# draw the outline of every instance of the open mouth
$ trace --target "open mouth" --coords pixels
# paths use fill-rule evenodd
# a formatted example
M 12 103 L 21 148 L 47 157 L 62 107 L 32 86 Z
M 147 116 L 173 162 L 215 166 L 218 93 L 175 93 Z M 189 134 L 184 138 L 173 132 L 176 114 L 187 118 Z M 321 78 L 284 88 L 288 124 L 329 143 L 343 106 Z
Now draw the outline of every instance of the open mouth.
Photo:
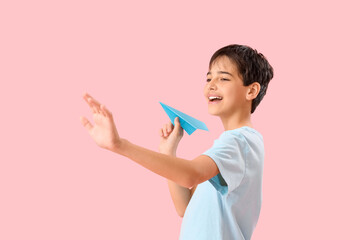
M 209 102 L 213 103 L 220 102 L 223 98 L 219 96 L 209 96 L 208 100 L 209 98 Z

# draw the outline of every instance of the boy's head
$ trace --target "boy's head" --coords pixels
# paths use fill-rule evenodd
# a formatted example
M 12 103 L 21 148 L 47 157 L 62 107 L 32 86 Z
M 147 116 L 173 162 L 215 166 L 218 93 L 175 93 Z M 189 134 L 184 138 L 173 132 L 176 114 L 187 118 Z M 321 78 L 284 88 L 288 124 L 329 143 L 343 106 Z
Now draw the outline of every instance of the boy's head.
M 264 56 L 256 50 L 244 45 L 237 45 L 235 44 L 226 46 L 216 51 L 211 58 L 209 65 L 209 69 L 211 69 L 212 65 L 220 58 L 225 56 L 229 58 L 232 63 L 237 67 L 237 71 L 240 77 L 243 81 L 243 86 L 248 86 L 253 83 L 256 82 L 260 84 L 260 89 L 258 94 L 255 99 L 252 100 L 251 105 L 251 113 L 253 113 L 263 98 L 266 93 L 268 85 L 270 81 L 273 77 L 273 69 L 272 67 Z

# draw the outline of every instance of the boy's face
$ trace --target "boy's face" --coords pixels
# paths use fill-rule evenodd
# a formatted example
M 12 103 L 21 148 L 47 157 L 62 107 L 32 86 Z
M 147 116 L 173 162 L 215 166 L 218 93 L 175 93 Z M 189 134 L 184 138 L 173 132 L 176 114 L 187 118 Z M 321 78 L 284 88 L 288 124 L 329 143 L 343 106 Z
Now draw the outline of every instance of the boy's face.
M 226 56 L 220 56 L 214 61 L 210 67 L 209 71 L 207 75 L 207 82 L 204 89 L 204 95 L 208 102 L 208 112 L 213 115 L 219 116 L 223 118 L 229 118 L 235 114 L 242 113 L 242 111 L 249 111 L 249 102 L 246 98 L 248 87 L 244 86 L 242 78 L 238 72 L 237 66 Z

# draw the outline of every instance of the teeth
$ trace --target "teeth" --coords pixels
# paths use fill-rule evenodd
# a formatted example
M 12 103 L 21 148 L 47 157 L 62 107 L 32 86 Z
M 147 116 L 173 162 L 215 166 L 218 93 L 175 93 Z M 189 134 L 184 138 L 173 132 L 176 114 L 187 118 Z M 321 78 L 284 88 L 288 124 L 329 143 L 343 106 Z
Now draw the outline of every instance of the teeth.
M 210 95 L 209 100 L 213 100 L 217 99 L 221 100 L 222 98 L 223 97 L 215 96 L 211 96 Z

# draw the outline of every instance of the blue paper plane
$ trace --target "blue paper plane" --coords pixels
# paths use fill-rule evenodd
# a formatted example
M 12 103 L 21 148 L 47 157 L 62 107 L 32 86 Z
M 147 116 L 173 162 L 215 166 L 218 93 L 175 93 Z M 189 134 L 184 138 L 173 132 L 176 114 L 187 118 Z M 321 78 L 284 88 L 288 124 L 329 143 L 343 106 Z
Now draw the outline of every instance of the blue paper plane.
M 179 117 L 181 127 L 190 135 L 197 129 L 201 129 L 204 130 L 209 131 L 205 123 L 198 120 L 167 105 L 161 102 L 160 103 L 161 105 L 170 119 L 173 125 L 174 125 L 174 121 L 176 117 Z

